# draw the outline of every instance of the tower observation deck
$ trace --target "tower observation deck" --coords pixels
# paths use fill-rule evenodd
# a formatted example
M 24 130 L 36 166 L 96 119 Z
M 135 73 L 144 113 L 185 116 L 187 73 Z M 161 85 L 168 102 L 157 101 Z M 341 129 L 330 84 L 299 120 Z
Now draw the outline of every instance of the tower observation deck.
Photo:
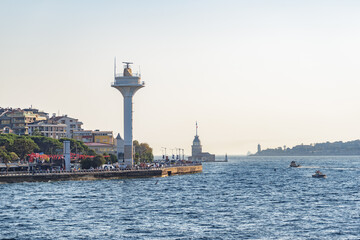
M 145 83 L 141 81 L 141 75 L 136 73 L 133 75 L 132 70 L 130 67 L 131 62 L 122 62 L 125 64 L 123 74 L 117 74 L 115 67 L 114 74 L 114 82 L 112 82 L 111 87 L 113 87 L 120 91 L 124 99 L 123 104 L 124 102 L 124 157 L 123 162 L 128 166 L 133 166 L 133 132 L 132 134 L 133 126 L 133 116 L 132 118 L 133 106 L 132 99 L 135 93 L 141 88 L 145 86 Z

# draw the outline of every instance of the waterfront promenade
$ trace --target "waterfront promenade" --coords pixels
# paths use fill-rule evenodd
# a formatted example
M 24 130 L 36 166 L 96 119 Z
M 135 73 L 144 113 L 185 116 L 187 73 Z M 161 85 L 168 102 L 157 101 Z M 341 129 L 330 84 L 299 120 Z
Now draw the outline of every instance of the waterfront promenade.
M 73 180 L 87 180 L 110 179 L 133 178 L 156 177 L 162 177 L 181 174 L 186 174 L 202 172 L 202 167 L 201 163 L 190 163 L 186 164 L 167 165 L 158 168 L 154 167 L 146 168 L 135 167 L 130 169 L 112 169 L 106 170 L 102 169 L 69 171 L 26 171 L 4 172 L 0 172 L 0 183 L 32 182 L 62 181 Z

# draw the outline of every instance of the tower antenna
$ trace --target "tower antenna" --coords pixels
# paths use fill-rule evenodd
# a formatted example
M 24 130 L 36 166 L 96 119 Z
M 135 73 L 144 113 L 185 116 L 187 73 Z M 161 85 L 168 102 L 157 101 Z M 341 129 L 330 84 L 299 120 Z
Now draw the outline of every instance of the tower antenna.
M 130 62 L 121 62 L 125 64 L 126 64 L 126 68 L 129 68 L 129 65 L 134 63 Z

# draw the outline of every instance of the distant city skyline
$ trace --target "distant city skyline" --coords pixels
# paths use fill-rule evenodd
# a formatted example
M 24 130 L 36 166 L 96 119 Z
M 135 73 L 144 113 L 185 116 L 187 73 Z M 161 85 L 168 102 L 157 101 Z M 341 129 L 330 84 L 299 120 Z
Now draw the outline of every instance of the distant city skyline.
M 219 155 L 255 153 L 259 143 L 262 149 L 330 141 L 348 141 L 360 138 L 359 88 L 360 24 L 360 2 L 354 1 L 190 1 L 53 1 L 32 0 L 28 1 L 0 1 L 0 23 L 2 34 L 0 41 L 0 107 L 38 108 L 51 114 L 59 112 L 78 119 L 84 123 L 83 128 L 107 130 L 123 135 L 122 97 L 110 85 L 114 78 L 113 59 L 117 57 L 118 69 L 122 69 L 122 61 L 134 61 L 133 71 L 137 71 L 141 67 L 142 80 L 146 81 L 146 87 L 134 97 L 134 139 L 149 143 L 157 156 L 162 153 L 161 147 L 185 149 L 185 154 L 190 155 L 192 142 L 195 135 L 195 122 L 199 125 L 198 132 L 204 151 Z

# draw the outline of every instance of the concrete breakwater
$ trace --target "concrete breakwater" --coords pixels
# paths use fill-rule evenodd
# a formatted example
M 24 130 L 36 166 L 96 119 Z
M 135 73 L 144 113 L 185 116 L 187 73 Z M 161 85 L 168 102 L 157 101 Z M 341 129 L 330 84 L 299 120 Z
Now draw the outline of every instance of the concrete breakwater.
M 67 172 L 66 171 L 56 172 L 18 172 L 0 173 L 0 183 L 36 182 L 61 181 L 76 180 L 89 180 L 112 179 L 135 178 L 159 177 L 172 176 L 172 175 L 198 173 L 202 171 L 202 164 L 189 164 L 187 165 L 183 165 L 169 166 L 160 168 L 140 169 L 129 169 L 121 170 L 123 169 L 105 170 L 87 170 Z

